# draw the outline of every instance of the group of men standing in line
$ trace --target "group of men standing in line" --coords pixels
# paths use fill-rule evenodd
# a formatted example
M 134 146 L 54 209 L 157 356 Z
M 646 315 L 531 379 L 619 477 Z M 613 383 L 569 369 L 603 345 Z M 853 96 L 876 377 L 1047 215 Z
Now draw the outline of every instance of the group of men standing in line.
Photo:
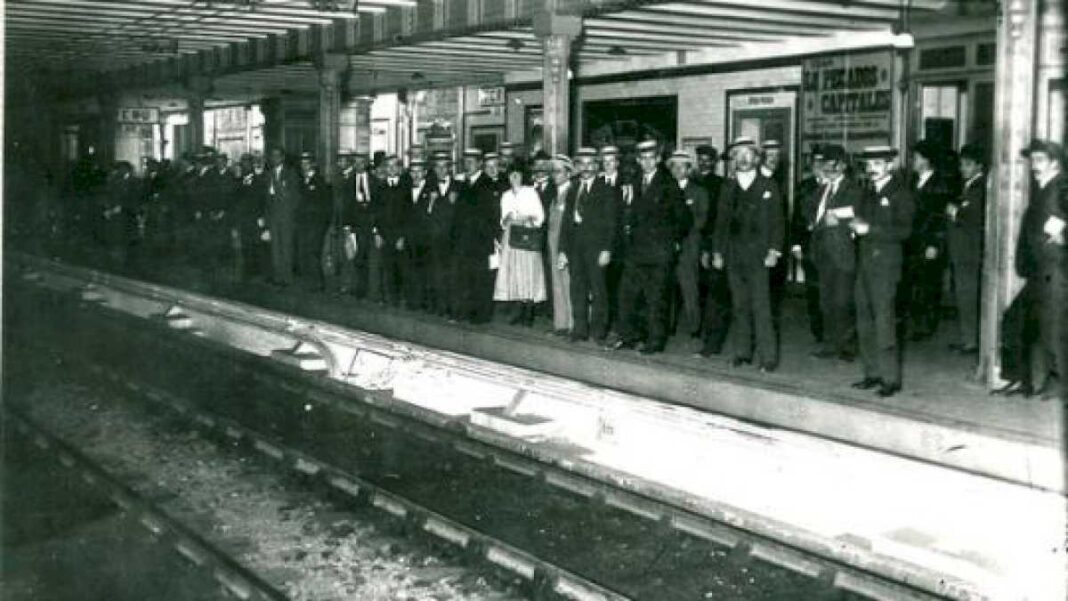
M 868 148 L 852 158 L 837 144 L 814 149 L 809 174 L 798 184 L 792 215 L 783 194 L 787 183 L 776 143 L 737 138 L 726 148 L 727 178 L 716 174 L 719 152 L 708 146 L 664 156 L 657 141 L 639 143 L 636 165 L 623 164 L 618 147 L 580 148 L 574 157 L 535 155 L 526 165 L 547 217 L 560 210 L 559 230 L 545 246 L 545 273 L 555 331 L 578 342 L 590 338 L 610 349 L 636 348 L 646 355 L 664 350 L 670 330 L 700 338 L 703 357 L 721 353 L 730 334 L 733 366 L 754 363 L 764 372 L 775 370 L 779 362 L 778 322 L 788 252 L 804 267 L 812 332 L 821 344 L 816 357 L 852 361 L 859 349 L 864 377 L 854 385 L 889 397 L 901 389 L 900 339 L 906 322 L 914 340 L 931 336 L 939 322 L 945 268 L 950 264 L 959 324 L 958 353 L 976 353 L 985 210 L 985 159 L 980 149 L 966 145 L 953 172 L 944 168 L 949 153 L 921 140 L 910 151 L 911 178 L 895 166 L 896 151 L 888 147 Z M 128 169 L 120 169 L 105 196 L 103 236 L 118 241 L 135 220 L 150 250 L 193 252 L 201 265 L 224 267 L 220 260 L 231 255 L 239 277 L 262 274 L 281 287 L 299 279 L 313 289 L 327 289 L 475 323 L 489 322 L 493 314 L 494 276 L 492 260 L 501 242 L 501 195 L 509 187 L 505 174 L 518 159 L 509 147 L 496 154 L 466 149 L 458 171 L 448 153 L 411 160 L 406 170 L 398 156 L 384 156 L 372 164 L 367 156 L 340 154 L 329 185 L 310 153 L 292 167 L 280 149 L 271 149 L 267 158 L 245 155 L 234 170 L 221 155 L 206 154 L 167 174 L 150 162 L 143 186 L 134 186 Z M 1042 316 L 1041 341 L 1052 372 L 1065 360 L 1045 338 L 1060 336 L 1060 313 L 1050 304 L 1063 286 L 1047 277 L 1055 249 L 1063 253 L 1065 232 L 1052 230 L 1048 220 L 1065 218 L 1064 176 L 1039 175 L 1036 198 L 1021 235 L 1020 274 L 1035 281 L 1026 324 Z M 1040 141 L 1027 156 L 1050 157 L 1048 169 L 1059 172 L 1063 159 L 1058 146 Z M 1022 377 L 1004 392 L 1030 392 Z M 863 174 L 853 172 L 854 160 L 864 163 Z M 1041 220 L 1042 231 L 1027 229 Z

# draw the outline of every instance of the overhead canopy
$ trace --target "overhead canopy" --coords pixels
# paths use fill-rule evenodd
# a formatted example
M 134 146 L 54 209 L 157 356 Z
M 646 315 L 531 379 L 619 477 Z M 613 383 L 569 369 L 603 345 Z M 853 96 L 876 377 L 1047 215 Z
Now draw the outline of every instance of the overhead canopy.
M 217 93 L 259 95 L 288 90 L 312 90 L 317 85 L 313 60 L 318 53 L 331 52 L 350 54 L 349 90 L 356 93 L 390 89 L 501 81 L 505 73 L 538 70 L 542 60 L 539 42 L 532 30 L 533 15 L 545 5 L 544 0 L 359 0 L 353 10 L 327 10 L 325 5 L 337 0 L 8 0 L 4 6 L 9 72 L 30 71 L 60 77 L 67 85 L 108 83 L 121 88 L 161 86 L 198 73 L 214 78 Z M 573 47 L 577 69 L 592 63 L 621 62 L 636 58 L 715 48 L 731 49 L 852 32 L 887 31 L 926 12 L 943 9 L 949 0 L 763 0 L 757 3 L 733 0 L 557 0 L 558 10 L 585 16 L 583 34 Z

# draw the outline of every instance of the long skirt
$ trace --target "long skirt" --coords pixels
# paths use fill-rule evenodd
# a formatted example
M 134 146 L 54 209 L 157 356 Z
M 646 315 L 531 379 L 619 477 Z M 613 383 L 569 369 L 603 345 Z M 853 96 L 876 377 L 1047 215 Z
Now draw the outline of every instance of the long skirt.
M 542 302 L 547 298 L 541 252 L 512 248 L 509 244 L 509 230 L 505 228 L 501 245 L 499 266 L 497 272 L 493 297 L 495 301 L 509 301 Z

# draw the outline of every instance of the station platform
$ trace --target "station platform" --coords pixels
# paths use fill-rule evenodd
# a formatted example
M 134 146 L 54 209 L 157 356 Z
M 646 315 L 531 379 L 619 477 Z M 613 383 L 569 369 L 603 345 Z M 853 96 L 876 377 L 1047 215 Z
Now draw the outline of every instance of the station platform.
M 649 358 L 558 342 L 547 335 L 496 324 L 474 328 L 355 301 L 216 282 L 209 286 L 214 297 L 99 274 L 86 276 L 71 270 L 64 285 L 75 291 L 88 280 L 117 287 L 118 292 L 92 291 L 111 305 L 147 318 L 182 299 L 192 322 L 214 310 L 250 322 L 266 320 L 292 332 L 318 331 L 323 340 L 346 340 L 360 350 L 326 371 L 349 385 L 389 391 L 392 403 L 414 407 L 461 425 L 471 437 L 517 450 L 528 456 L 661 499 L 745 529 L 881 573 L 924 590 L 955 599 L 1061 599 L 1065 596 L 1063 535 L 1066 515 L 1062 464 L 1053 431 L 1046 429 L 1046 438 L 1026 428 L 1058 420 L 1059 403 L 1031 401 L 1026 412 L 998 411 L 994 427 L 957 403 L 992 404 L 978 388 L 970 390 L 964 376 L 943 378 L 955 395 L 923 397 L 913 388 L 895 406 L 858 399 L 844 390 L 855 375 L 842 368 L 805 374 L 807 355 L 791 357 L 787 343 L 783 373 L 766 378 L 725 369 L 721 362 L 691 359 L 689 349 L 676 348 L 662 357 Z M 237 336 L 236 330 L 213 326 L 200 333 L 262 355 L 274 356 L 283 343 L 281 337 Z M 951 399 L 959 414 L 929 410 L 941 398 Z M 166 272 L 189 288 L 190 272 Z M 227 304 L 220 296 L 235 297 L 249 304 Z M 946 457 L 919 457 L 933 448 Z M 924 381 L 924 389 L 938 391 L 938 382 Z M 135 289 L 143 300 L 125 298 Z M 859 442 L 844 442 L 847 433 Z
M 1065 417 L 1060 403 L 1049 399 L 991 396 L 974 377 L 975 357 L 962 357 L 947 350 L 955 323 L 944 320 L 938 336 L 904 349 L 904 391 L 887 400 L 849 386 L 860 377 L 860 364 L 816 359 L 809 354 L 815 349 L 801 298 L 787 298 L 783 309 L 780 368 L 773 374 L 761 374 L 751 367 L 731 368 L 729 344 L 721 356 L 707 359 L 697 356 L 698 341 L 678 336 L 670 338 L 666 352 L 646 358 L 633 351 L 606 351 L 591 342 L 572 343 L 551 334 L 551 324 L 543 319 L 530 328 L 509 326 L 499 312 L 493 323 L 477 326 L 450 322 L 434 316 L 340 296 L 305 291 L 298 287 L 282 290 L 259 281 L 241 283 L 180 263 L 143 268 L 133 277 L 327 322 L 404 341 L 532 370 L 674 404 L 804 433 L 1053 491 L 1065 492 L 1062 430 Z M 91 266 L 99 262 L 82 253 L 76 260 Z

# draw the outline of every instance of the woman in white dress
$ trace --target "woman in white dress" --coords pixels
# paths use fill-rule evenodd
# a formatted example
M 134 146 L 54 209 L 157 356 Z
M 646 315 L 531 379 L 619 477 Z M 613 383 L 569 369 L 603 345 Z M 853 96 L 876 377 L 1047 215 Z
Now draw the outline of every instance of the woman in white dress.
M 534 317 L 534 303 L 546 301 L 546 289 L 542 257 L 544 239 L 541 227 L 546 219 L 539 195 L 533 187 L 523 185 L 524 174 L 519 166 L 510 166 L 507 173 L 510 188 L 501 195 L 501 227 L 503 231 L 494 295 L 494 301 L 518 303 L 519 307 L 511 321 L 514 324 L 531 325 Z

